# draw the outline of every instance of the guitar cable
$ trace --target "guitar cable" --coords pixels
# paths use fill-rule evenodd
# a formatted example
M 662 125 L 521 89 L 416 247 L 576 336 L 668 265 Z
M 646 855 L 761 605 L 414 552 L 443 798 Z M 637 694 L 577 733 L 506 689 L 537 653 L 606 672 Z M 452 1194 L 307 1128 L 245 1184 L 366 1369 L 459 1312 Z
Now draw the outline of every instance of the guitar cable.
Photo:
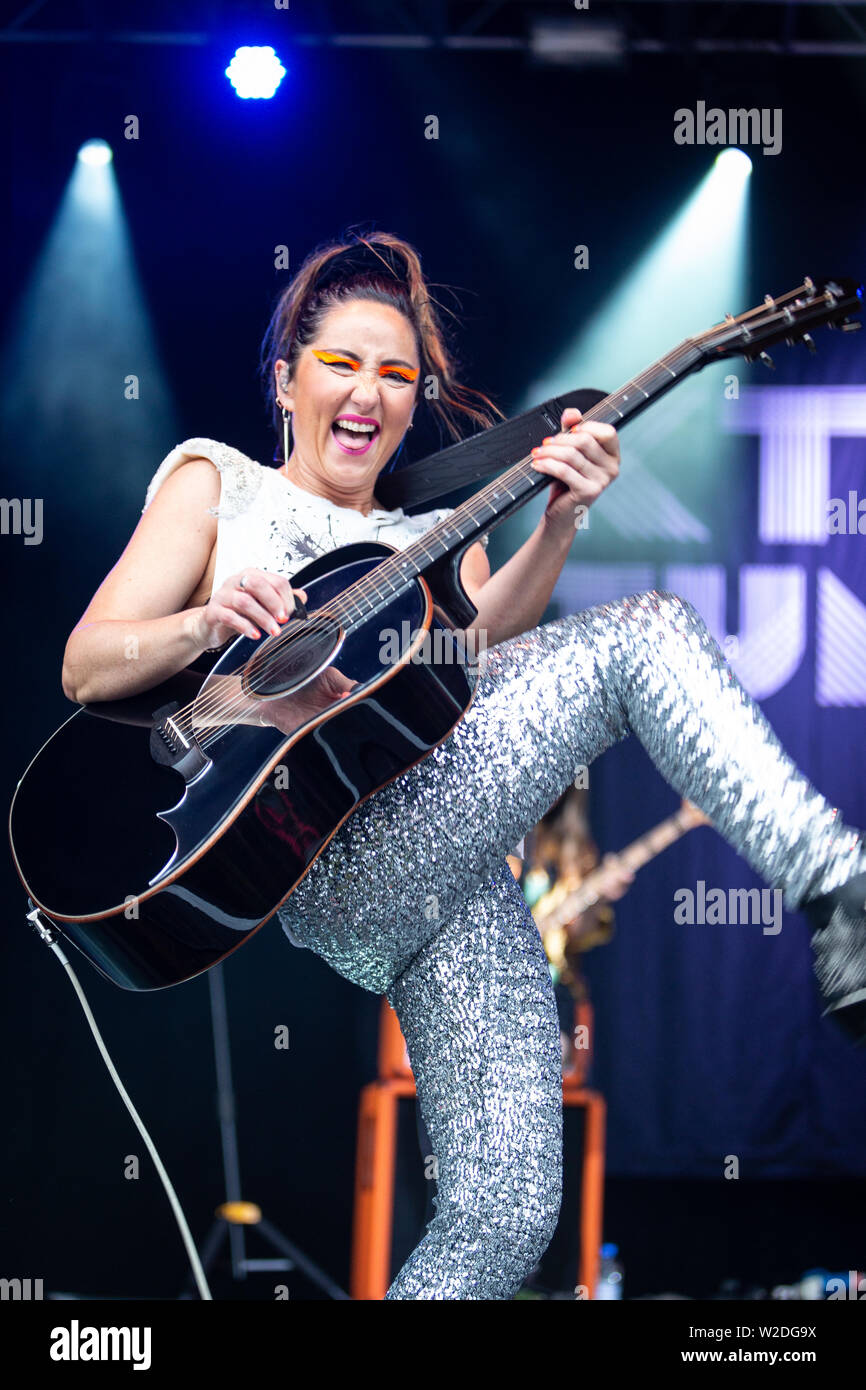
M 152 1140 L 128 1094 L 107 1050 L 78 978 L 58 942 L 59 931 L 27 897 L 30 910 L 26 915 L 42 941 L 49 946 L 60 961 L 70 978 L 107 1069 L 147 1148 L 165 1190 L 184 1243 L 198 1290 L 203 1301 L 213 1301 L 210 1289 L 178 1197 Z

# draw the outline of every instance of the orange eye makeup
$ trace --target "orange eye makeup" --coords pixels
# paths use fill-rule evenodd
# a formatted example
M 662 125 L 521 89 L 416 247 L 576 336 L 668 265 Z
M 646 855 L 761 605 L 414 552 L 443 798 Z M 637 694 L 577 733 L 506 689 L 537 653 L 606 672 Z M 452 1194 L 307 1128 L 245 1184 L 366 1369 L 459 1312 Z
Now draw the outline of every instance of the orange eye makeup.
M 313 355 L 319 360 L 330 365 L 338 364 L 342 365 L 349 366 L 356 371 L 360 369 L 360 360 L 348 357 L 344 355 L 321 350 L 312 349 Z
M 388 366 L 384 365 L 379 368 L 379 376 L 396 375 L 407 382 L 413 382 L 418 378 L 420 369 L 409 368 L 396 365 Z
M 358 359 L 344 354 L 331 352 L 324 350 L 311 349 L 313 355 L 327 365 L 340 365 L 348 367 L 355 371 L 360 371 L 361 364 Z M 396 376 L 408 383 L 414 382 L 419 375 L 420 369 L 411 368 L 397 365 L 383 365 L 378 368 L 379 377 Z

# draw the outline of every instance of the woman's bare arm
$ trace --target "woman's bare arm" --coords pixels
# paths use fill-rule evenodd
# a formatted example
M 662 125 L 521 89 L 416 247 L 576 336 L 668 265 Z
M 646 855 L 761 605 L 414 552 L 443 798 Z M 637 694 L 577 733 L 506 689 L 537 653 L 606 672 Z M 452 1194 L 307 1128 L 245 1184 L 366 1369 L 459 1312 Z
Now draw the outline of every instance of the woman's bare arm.
M 188 665 L 209 646 L 209 634 L 202 621 L 205 606 L 185 607 L 205 573 L 217 533 L 217 518 L 206 510 L 219 502 L 220 479 L 214 464 L 203 458 L 188 461 L 167 478 L 140 520 L 123 553 L 97 591 L 68 640 L 63 660 L 62 685 L 67 698 L 81 703 L 119 698 L 145 691 Z

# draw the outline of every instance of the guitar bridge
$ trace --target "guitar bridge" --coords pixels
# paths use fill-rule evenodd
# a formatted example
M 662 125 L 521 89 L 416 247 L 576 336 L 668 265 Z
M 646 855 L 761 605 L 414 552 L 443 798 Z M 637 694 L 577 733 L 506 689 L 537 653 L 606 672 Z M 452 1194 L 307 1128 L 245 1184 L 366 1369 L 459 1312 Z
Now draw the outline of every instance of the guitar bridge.
M 208 760 L 203 753 L 191 731 L 183 729 L 178 721 L 172 717 L 179 708 L 179 701 L 174 701 L 152 712 L 154 721 L 150 736 L 150 752 L 155 762 L 162 766 L 167 766 L 178 772 L 189 782 L 208 765 Z

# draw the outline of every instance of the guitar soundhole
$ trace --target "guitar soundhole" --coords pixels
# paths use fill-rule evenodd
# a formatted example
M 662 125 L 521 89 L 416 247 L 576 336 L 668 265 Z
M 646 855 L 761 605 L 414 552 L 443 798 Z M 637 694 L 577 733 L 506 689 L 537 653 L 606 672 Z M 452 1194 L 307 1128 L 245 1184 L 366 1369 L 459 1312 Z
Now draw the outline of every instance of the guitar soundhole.
M 242 684 L 245 692 L 252 697 L 262 699 L 289 692 L 327 664 L 341 645 L 344 635 L 343 629 L 337 620 L 324 614 L 305 620 L 291 620 L 284 626 L 279 635 L 266 639 L 249 659 L 243 669 Z

